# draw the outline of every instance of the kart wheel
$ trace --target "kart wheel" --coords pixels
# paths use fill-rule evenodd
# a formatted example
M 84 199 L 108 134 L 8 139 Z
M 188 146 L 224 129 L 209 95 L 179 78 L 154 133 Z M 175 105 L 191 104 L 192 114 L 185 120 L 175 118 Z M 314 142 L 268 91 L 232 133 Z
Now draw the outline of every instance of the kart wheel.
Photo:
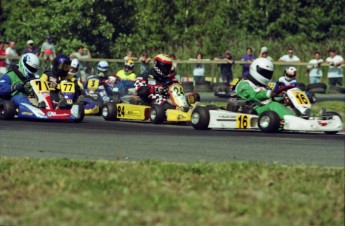
M 115 103 L 109 102 L 107 103 L 105 103 L 102 110 L 102 114 L 103 118 L 107 121 L 118 121 L 117 114 L 117 107 Z
M 150 115 L 150 119 L 153 124 L 159 124 L 163 123 L 166 118 L 166 113 L 164 107 L 160 105 L 152 105 Z
M 78 105 L 80 113 L 80 118 L 74 120 L 73 122 L 79 123 L 79 122 L 83 121 L 85 115 L 84 104 L 85 103 L 78 103 Z
M 280 126 L 280 119 L 277 113 L 273 111 L 268 111 L 264 112 L 260 115 L 258 125 L 261 131 L 267 133 L 273 133 L 277 132 Z
M 112 96 L 112 102 L 115 103 L 120 103 L 121 101 L 121 96 L 119 92 L 114 92 Z
M 13 119 L 16 113 L 16 106 L 11 101 L 5 100 L 0 103 L 0 118 L 3 120 L 9 120 Z
M 315 93 L 311 92 L 307 92 L 307 95 L 309 99 L 312 104 L 315 103 L 316 103 L 317 99 Z
M 208 127 L 210 117 L 209 114 L 209 109 L 206 107 L 196 107 L 192 113 L 191 118 L 191 123 L 194 129 L 199 130 L 206 130 L 210 129 Z
M 103 106 L 103 102 L 99 101 L 98 102 L 99 109 L 98 113 L 94 114 L 97 116 L 101 116 L 102 114 Z
M 342 121 L 342 117 L 336 112 L 330 111 L 331 112 L 326 112 L 327 115 L 334 116 L 338 116 Z M 327 134 L 335 134 L 339 132 L 340 131 L 323 131 Z

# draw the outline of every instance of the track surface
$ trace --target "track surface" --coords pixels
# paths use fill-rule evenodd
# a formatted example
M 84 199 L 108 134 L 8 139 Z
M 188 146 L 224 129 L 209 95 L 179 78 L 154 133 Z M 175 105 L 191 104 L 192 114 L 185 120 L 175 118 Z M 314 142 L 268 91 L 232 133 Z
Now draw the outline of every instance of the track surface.
M 320 133 L 309 134 L 303 133 L 289 133 L 267 134 L 256 131 L 241 131 L 237 130 L 227 131 L 223 130 L 197 131 L 190 126 L 182 125 L 157 125 L 141 122 L 107 122 L 101 117 L 87 116 L 82 123 L 39 122 L 15 120 L 11 121 L 0 121 L 0 156 L 5 157 L 56 158 L 85 159 L 94 160 L 102 159 L 107 160 L 142 160 L 147 159 L 177 162 L 191 162 L 200 161 L 211 162 L 244 161 L 275 162 L 287 164 L 337 166 L 344 166 L 344 141 L 345 137 L 343 134 L 331 135 Z

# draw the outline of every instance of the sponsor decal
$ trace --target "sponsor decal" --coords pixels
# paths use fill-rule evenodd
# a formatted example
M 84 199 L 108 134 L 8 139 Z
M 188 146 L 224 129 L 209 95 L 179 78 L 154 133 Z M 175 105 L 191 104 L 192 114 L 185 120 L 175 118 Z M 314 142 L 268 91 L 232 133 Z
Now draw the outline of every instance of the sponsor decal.
M 323 121 L 317 121 L 319 125 L 323 126 L 327 126 L 327 122 Z
M 22 115 L 27 115 L 32 116 L 34 114 L 31 112 L 21 112 Z
M 186 118 L 184 115 L 180 114 L 177 116 L 178 121 L 179 120 L 181 120 Z
M 140 115 L 140 111 L 130 110 L 128 112 L 127 110 L 127 115 L 139 116 Z

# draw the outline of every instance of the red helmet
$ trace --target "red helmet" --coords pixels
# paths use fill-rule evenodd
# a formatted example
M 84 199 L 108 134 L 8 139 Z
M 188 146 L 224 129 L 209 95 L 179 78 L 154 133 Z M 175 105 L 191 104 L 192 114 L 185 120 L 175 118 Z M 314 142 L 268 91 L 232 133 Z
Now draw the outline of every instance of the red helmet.
M 291 66 L 287 68 L 286 71 L 286 77 L 289 79 L 294 79 L 296 77 L 297 73 L 297 69 L 295 67 Z
M 154 59 L 154 63 L 153 68 L 154 70 L 161 78 L 168 77 L 171 71 L 172 67 L 172 60 L 168 55 L 164 54 L 158 54 Z

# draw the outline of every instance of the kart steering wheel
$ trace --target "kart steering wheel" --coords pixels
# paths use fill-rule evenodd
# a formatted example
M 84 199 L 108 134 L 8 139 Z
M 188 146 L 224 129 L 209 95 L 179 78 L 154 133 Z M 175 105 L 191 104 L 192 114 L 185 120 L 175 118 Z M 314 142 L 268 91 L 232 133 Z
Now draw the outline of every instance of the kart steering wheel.
M 281 93 L 290 89 L 295 88 L 295 86 L 291 85 L 287 85 L 289 86 L 285 86 L 280 88 L 275 92 L 276 96 L 280 95 Z

